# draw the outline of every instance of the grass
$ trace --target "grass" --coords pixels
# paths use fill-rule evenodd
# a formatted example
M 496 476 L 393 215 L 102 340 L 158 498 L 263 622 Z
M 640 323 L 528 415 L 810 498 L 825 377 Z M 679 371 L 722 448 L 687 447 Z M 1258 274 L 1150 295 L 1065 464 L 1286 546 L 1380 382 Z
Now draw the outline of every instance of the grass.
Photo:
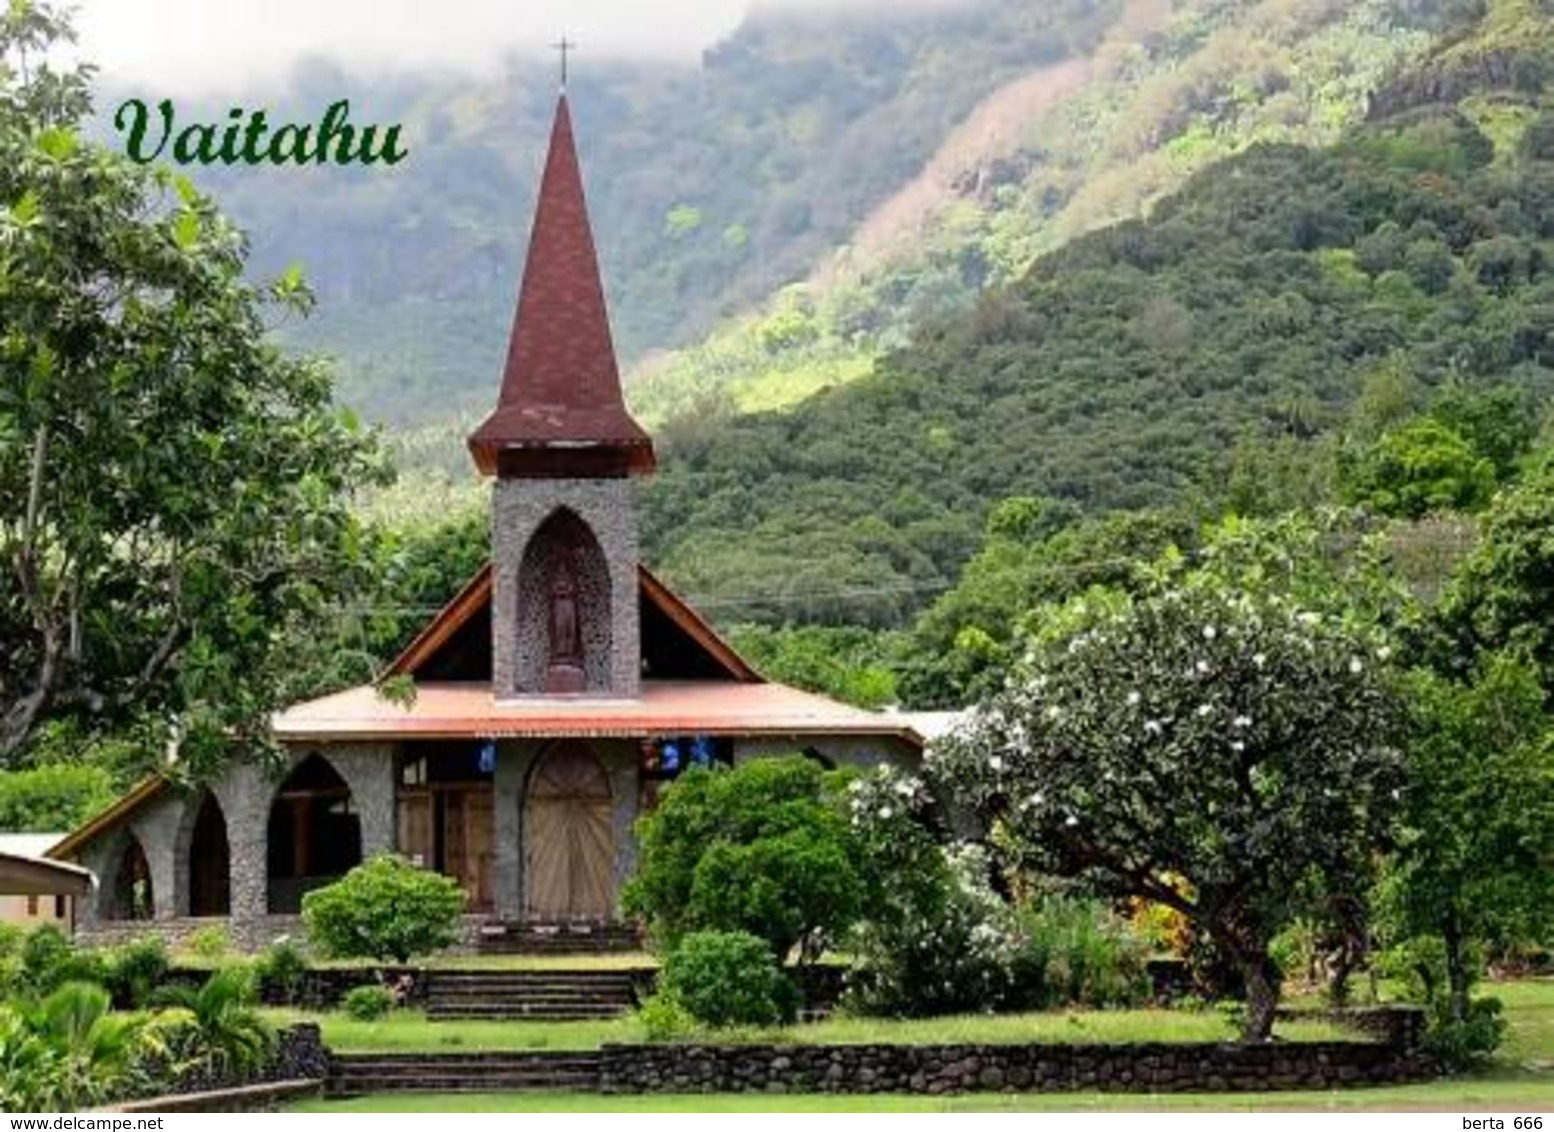
M 1234 1033 L 1223 1016 L 1213 1011 L 1132 1010 L 1006 1015 L 968 1015 L 916 1020 L 833 1017 L 822 1022 L 769 1030 L 742 1031 L 719 1035 L 719 1040 L 751 1042 L 766 1041 L 809 1044 L 934 1043 L 986 1043 L 1190 1042 L 1230 1040 Z M 341 1052 L 485 1050 L 590 1050 L 606 1042 L 641 1042 L 648 1037 L 636 1018 L 563 1022 L 471 1020 L 454 1023 L 428 1021 L 421 1011 L 404 1009 L 375 1022 L 356 1021 L 337 1011 L 318 1016 L 275 1011 L 278 1022 L 316 1016 L 326 1044 Z M 1328 1024 L 1303 1021 L 1279 1025 L 1278 1034 L 1289 1041 L 1353 1039 L 1355 1035 Z

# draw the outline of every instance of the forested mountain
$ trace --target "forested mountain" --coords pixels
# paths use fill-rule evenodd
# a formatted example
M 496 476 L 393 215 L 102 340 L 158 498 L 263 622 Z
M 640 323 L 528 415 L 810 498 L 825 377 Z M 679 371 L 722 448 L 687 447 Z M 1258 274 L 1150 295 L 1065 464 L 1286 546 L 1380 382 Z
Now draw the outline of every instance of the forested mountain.
M 1038 68 L 998 88 L 948 137 L 925 168 L 876 209 L 806 279 L 781 291 L 755 311 L 723 324 L 707 341 L 661 361 L 644 374 L 633 395 L 649 419 L 777 407 L 861 375 L 884 350 L 902 344 L 920 319 L 963 307 L 986 286 L 1018 280 L 1038 255 L 1098 226 L 1133 217 L 1198 169 L 1259 141 L 1325 144 L 1364 114 L 1368 95 L 1402 63 L 1419 55 L 1448 14 L 1438 5 L 1371 0 L 1128 0 L 1089 55 Z
M 1554 390 L 1554 119 L 1545 96 L 1553 41 L 1548 11 L 1512 0 L 1449 36 L 1437 57 L 1388 80 L 1374 119 L 1325 149 L 1262 143 L 1195 176 L 1149 215 L 1080 238 L 1042 259 L 1016 284 L 988 289 L 967 313 L 931 322 L 863 379 L 806 400 L 790 412 L 736 417 L 707 428 L 671 428 L 668 460 L 646 494 L 649 553 L 681 585 L 727 616 L 898 625 L 952 580 L 980 539 L 989 504 L 1010 495 L 1045 497 L 1070 514 L 1228 498 L 1238 458 L 1278 452 L 1296 468 L 1342 420 L 1366 385 L 1390 376 L 1423 392 L 1450 380 L 1474 389 L 1511 382 L 1536 403 Z

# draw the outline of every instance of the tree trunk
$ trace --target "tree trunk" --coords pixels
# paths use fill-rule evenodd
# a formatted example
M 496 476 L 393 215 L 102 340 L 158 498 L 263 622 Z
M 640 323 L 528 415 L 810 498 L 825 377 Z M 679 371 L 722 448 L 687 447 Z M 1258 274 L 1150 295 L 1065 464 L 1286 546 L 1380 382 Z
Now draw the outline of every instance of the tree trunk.
M 1280 973 L 1266 951 L 1260 949 L 1255 951 L 1243 951 L 1237 955 L 1237 964 L 1244 978 L 1246 993 L 1246 1016 L 1243 1026 L 1242 1041 L 1250 1043 L 1266 1042 L 1270 1039 L 1278 1002 Z
M 1246 1010 L 1241 1039 L 1248 1043 L 1261 1043 L 1270 1040 L 1279 995 L 1280 971 L 1269 956 L 1265 940 L 1246 938 L 1252 933 L 1225 927 L 1210 927 L 1210 936 L 1242 976 L 1246 997 Z
M 1469 996 L 1470 982 L 1465 953 L 1465 942 L 1455 917 L 1450 917 L 1443 928 L 1442 935 L 1448 984 L 1448 1004 L 1451 1018 L 1460 1024 L 1466 1021 L 1469 1013 Z

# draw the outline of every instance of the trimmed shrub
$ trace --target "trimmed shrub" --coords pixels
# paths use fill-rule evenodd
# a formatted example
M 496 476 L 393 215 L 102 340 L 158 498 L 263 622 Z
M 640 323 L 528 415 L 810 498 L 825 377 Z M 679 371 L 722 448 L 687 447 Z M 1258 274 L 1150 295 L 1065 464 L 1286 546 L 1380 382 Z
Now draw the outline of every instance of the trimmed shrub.
M 419 867 L 396 855 L 380 855 L 358 866 L 338 881 L 304 895 L 302 913 L 309 939 L 326 957 L 365 958 L 408 963 L 412 958 L 445 948 L 456 941 L 458 920 L 465 903 L 464 894 L 453 879 Z
M 1482 1067 L 1501 1043 L 1507 1026 L 1502 1014 L 1502 1003 L 1496 997 L 1473 999 L 1468 1005 L 1466 1017 L 1461 1020 L 1454 1019 L 1444 999 L 1432 1007 L 1422 1045 L 1425 1051 L 1438 1059 L 1445 1068 L 1454 1071 L 1464 1071 Z
M 341 1005 L 347 1015 L 359 1021 L 374 1021 L 387 1015 L 398 1003 L 393 991 L 382 985 L 374 983 L 351 988 L 343 997 Z
M 170 962 L 164 941 L 159 937 L 147 937 L 124 944 L 111 952 L 108 964 L 108 988 L 117 1000 L 134 1009 L 139 1009 L 147 1005 L 169 970 Z
M 716 1028 L 738 1026 L 768 1026 L 792 1020 L 796 1013 L 798 994 L 792 982 L 782 972 L 767 942 L 746 932 L 694 932 L 686 935 L 667 959 L 659 979 L 659 994 L 702 1024 Z
M 305 953 L 295 942 L 286 937 L 281 937 L 273 942 L 255 961 L 255 971 L 262 998 L 288 1005 L 296 1003 L 302 995 L 309 966 Z
M 187 951 L 204 960 L 212 962 L 219 962 L 229 953 L 232 947 L 231 934 L 225 926 L 213 924 L 199 929 L 189 936 L 184 945 Z

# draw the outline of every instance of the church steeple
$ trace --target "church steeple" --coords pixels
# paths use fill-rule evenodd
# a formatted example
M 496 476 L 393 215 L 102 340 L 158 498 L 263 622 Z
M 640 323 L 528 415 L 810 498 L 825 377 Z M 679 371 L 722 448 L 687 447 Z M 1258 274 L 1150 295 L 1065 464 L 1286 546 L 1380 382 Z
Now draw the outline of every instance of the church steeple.
M 469 447 L 481 472 L 500 476 L 606 478 L 650 472 L 656 466 L 651 439 L 631 417 L 624 403 L 565 92 L 558 100 L 497 407 L 469 439 Z

